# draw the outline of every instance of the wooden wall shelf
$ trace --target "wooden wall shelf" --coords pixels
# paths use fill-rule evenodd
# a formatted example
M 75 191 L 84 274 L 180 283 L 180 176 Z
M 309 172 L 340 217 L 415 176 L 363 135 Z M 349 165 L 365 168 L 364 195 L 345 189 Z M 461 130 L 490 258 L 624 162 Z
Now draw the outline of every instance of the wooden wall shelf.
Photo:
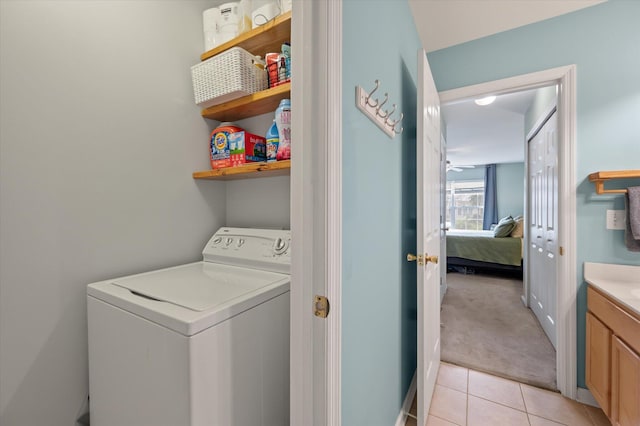
M 291 83 L 287 83 L 220 104 L 201 110 L 201 115 L 205 118 L 221 121 L 235 121 L 267 113 L 273 113 L 277 108 L 281 100 L 291 97 Z M 243 34 L 217 47 L 202 54 L 200 58 L 203 61 L 227 50 L 233 47 L 240 47 L 255 55 L 263 56 L 269 52 L 280 52 L 282 43 L 291 41 L 291 12 L 287 12 L 264 25 Z M 291 160 L 286 161 L 250 163 L 241 166 L 194 172 L 193 179 L 220 180 L 231 180 L 290 175 Z
M 627 189 L 604 189 L 604 183 L 609 180 L 618 179 L 640 178 L 640 170 L 621 170 L 617 171 L 603 171 L 591 173 L 589 176 L 589 180 L 595 184 L 597 194 L 617 194 L 626 193 Z
M 290 175 L 291 160 L 282 160 L 284 161 L 270 162 L 268 163 L 264 162 L 250 163 L 240 166 L 217 169 L 202 171 L 193 173 L 193 179 L 222 180 L 231 180 L 278 176 Z
M 201 115 L 205 118 L 221 121 L 233 121 L 275 111 L 282 99 L 290 98 L 291 83 L 286 83 L 275 87 L 248 95 L 228 102 L 212 106 L 201 111 Z
M 255 55 L 259 55 L 264 57 L 265 53 L 281 51 L 281 45 L 285 42 L 290 42 L 291 34 L 291 11 L 277 17 L 266 24 L 242 34 L 235 38 L 202 54 L 200 59 L 203 61 L 233 47 L 240 47 Z

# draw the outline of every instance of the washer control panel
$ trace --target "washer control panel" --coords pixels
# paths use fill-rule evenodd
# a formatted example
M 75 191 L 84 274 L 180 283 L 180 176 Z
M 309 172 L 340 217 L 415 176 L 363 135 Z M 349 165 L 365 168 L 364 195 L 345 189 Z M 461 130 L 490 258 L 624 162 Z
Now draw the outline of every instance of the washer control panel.
M 289 273 L 291 254 L 291 232 L 287 230 L 257 229 L 251 228 L 238 228 L 222 227 L 210 239 L 203 251 L 204 261 L 242 266 L 279 272 Z

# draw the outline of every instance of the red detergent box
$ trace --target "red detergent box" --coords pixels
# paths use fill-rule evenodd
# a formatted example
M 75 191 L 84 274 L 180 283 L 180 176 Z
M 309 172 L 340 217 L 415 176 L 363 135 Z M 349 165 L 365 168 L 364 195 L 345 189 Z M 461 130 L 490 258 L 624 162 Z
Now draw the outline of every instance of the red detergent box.
M 236 166 L 251 162 L 262 162 L 266 161 L 266 141 L 264 137 L 252 134 L 245 131 L 240 131 L 228 135 L 230 158 L 231 166 Z

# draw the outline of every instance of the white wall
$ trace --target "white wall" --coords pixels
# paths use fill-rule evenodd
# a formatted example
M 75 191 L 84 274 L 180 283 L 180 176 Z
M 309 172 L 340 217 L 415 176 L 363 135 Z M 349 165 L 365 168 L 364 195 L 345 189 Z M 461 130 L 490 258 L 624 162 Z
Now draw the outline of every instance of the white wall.
M 277 229 L 290 229 L 289 211 L 290 207 L 290 176 L 279 176 L 266 178 L 229 181 L 227 185 L 226 212 L 227 226 L 272 228 Z
M 290 180 L 289 175 L 265 178 L 236 180 L 227 182 L 226 212 L 227 226 L 244 227 L 256 227 L 280 229 L 290 229 Z M 251 133 L 264 136 L 273 122 L 274 113 L 267 113 L 251 118 L 233 122 Z M 215 126 L 219 122 L 209 121 Z
M 85 284 L 106 278 L 199 259 L 202 246 L 216 228 L 226 223 L 225 183 L 192 180 L 191 171 L 208 168 L 207 143 L 209 124 L 199 116 L 199 110 L 193 103 L 189 67 L 198 62 L 202 50 L 201 11 L 211 5 L 205 1 L 0 1 L 0 313 L 0 423 L 4 426 L 73 425 L 88 393 Z

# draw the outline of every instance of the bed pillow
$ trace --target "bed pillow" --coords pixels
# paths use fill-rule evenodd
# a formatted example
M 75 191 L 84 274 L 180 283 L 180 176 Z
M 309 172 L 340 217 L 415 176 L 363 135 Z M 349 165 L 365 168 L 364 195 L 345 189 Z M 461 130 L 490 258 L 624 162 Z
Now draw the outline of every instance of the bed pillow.
M 507 216 L 507 217 L 500 219 L 497 226 L 494 229 L 494 237 L 499 238 L 509 237 L 516 225 L 515 220 L 511 216 Z
M 510 236 L 516 238 L 523 238 L 524 228 L 524 218 L 521 216 L 516 216 L 518 217 L 514 218 L 516 224 L 511 233 Z

